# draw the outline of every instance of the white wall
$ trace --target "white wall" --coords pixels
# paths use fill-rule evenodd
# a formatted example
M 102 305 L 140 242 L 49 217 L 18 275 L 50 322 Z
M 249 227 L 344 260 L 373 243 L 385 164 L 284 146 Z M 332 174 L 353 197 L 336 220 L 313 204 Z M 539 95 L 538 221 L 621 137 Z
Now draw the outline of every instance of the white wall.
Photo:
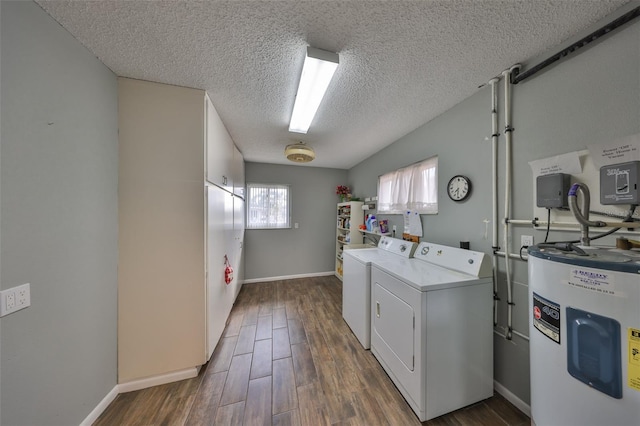
M 635 23 L 579 54 L 513 87 L 514 166 L 513 217 L 519 219 L 531 218 L 533 207 L 533 180 L 528 161 L 584 149 L 591 144 L 611 142 L 618 138 L 640 132 L 640 23 Z M 491 229 L 486 240 L 484 219 L 491 219 L 491 142 L 484 139 L 491 134 L 491 100 L 489 87 L 485 87 L 468 99 L 349 170 L 349 182 L 356 194 L 375 194 L 378 175 L 433 155 L 439 155 L 439 215 L 422 215 L 425 239 L 433 242 L 457 246 L 461 240 L 470 240 L 472 249 L 491 253 Z M 529 404 L 529 367 L 528 342 L 516 336 L 511 342 L 496 336 L 494 340 L 495 354 L 495 379 L 525 403 Z M 527 288 L 527 263 L 514 260 L 514 328 L 528 335 Z M 456 174 L 464 174 L 472 179 L 473 193 L 467 202 L 455 203 L 446 196 L 447 181 Z M 501 331 L 506 324 L 507 298 L 503 261 L 499 266 L 499 324 Z M 519 248 L 520 234 L 534 235 L 538 243 L 544 239 L 544 232 L 525 227 L 513 229 L 513 242 Z M 504 136 L 500 136 L 500 187 L 504 187 Z M 403 225 L 401 216 L 387 216 L 391 224 Z M 501 106 L 500 132 L 504 135 L 503 110 Z M 568 235 L 552 232 L 552 238 L 562 239 Z M 504 210 L 500 202 L 500 218 Z
M 244 250 L 245 262 L 245 280 L 328 272 L 334 271 L 335 251 L 336 206 L 339 201 L 335 191 L 337 185 L 345 185 L 347 178 L 347 170 L 299 166 L 279 165 L 247 162 L 245 169 L 247 183 L 291 184 L 292 223 L 299 222 L 299 229 L 246 230 Z
M 1 1 L 1 114 L 2 118 L 1 141 L 2 158 L 0 164 L 2 289 L 29 282 L 31 285 L 32 306 L 1 319 L 1 425 L 78 425 L 115 386 L 117 375 L 117 346 L 116 335 L 117 313 L 117 84 L 115 75 L 33 2 L 15 2 Z

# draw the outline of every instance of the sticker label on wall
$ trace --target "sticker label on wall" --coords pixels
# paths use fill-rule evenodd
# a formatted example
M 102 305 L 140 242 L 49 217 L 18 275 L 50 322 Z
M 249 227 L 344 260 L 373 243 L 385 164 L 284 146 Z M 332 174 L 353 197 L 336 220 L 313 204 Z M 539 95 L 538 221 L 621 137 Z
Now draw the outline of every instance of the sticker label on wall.
M 561 340 L 560 325 L 560 305 L 544 298 L 533 292 L 533 310 L 532 314 L 534 327 L 550 339 L 559 344 Z
M 633 389 L 640 391 L 640 329 L 628 328 L 628 349 L 629 353 L 628 368 L 628 386 Z
M 578 152 L 571 152 L 569 153 L 543 159 L 531 161 L 529 164 L 532 169 L 534 177 L 541 175 L 545 175 L 557 173 L 576 174 L 582 174 L 582 165 L 580 161 L 580 156 Z
M 606 271 L 602 270 L 595 270 L 589 269 L 575 268 L 570 271 L 567 284 L 577 287 L 592 291 L 605 295 L 614 295 L 623 296 L 620 294 L 616 294 L 615 283 L 614 276 Z

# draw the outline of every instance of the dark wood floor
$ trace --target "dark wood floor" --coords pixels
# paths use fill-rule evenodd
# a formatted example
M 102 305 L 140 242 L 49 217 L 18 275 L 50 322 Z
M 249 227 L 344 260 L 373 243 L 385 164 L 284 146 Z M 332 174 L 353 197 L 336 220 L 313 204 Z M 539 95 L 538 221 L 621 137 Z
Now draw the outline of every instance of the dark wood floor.
M 341 282 L 334 277 L 311 278 L 244 285 L 231 314 L 223 336 L 211 359 L 196 378 L 119 395 L 95 423 L 101 425 L 384 425 L 420 425 L 419 421 L 372 354 L 362 348 L 343 320 L 341 314 Z M 428 425 L 529 425 L 530 419 L 497 393 L 492 398 L 424 423 Z

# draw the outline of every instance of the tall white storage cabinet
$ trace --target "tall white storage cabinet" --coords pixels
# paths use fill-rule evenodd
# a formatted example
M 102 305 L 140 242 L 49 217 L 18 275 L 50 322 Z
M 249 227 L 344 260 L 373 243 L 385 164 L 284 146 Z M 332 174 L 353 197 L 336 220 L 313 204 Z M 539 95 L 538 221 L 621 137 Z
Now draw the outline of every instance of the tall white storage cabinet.
M 211 261 L 218 247 L 224 252 L 227 246 L 233 246 L 233 194 L 225 190 L 222 178 L 218 182 L 221 187 L 206 182 L 210 170 L 207 153 L 222 141 L 234 145 L 204 91 L 136 80 L 119 78 L 119 261 L 118 294 L 118 383 L 166 377 L 182 378 L 196 373 L 196 368 L 207 361 L 220 336 L 237 292 L 224 283 L 224 261 Z
M 241 153 L 233 143 L 210 100 L 206 97 L 205 102 L 207 113 L 207 164 L 206 181 L 208 196 L 207 233 L 207 310 L 208 314 L 207 329 L 207 360 L 211 356 L 222 334 L 234 302 L 241 288 L 243 277 L 243 267 L 242 248 L 244 232 L 244 160 Z M 234 278 L 228 285 L 225 281 L 225 257 L 234 269 Z M 219 161 L 222 157 L 226 161 Z

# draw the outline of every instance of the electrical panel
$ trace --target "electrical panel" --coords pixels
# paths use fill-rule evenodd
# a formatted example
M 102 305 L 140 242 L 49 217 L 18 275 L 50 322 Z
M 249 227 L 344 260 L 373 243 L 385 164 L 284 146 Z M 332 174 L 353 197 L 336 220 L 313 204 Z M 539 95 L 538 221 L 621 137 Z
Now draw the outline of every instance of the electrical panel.
M 537 207 L 550 208 L 568 208 L 568 194 L 570 187 L 570 175 L 562 173 L 554 173 L 556 174 L 541 175 L 536 178 L 536 203 Z
M 604 166 L 600 168 L 600 204 L 604 205 L 621 204 L 639 204 L 640 200 L 638 191 L 640 171 L 640 161 L 633 161 L 619 164 Z

